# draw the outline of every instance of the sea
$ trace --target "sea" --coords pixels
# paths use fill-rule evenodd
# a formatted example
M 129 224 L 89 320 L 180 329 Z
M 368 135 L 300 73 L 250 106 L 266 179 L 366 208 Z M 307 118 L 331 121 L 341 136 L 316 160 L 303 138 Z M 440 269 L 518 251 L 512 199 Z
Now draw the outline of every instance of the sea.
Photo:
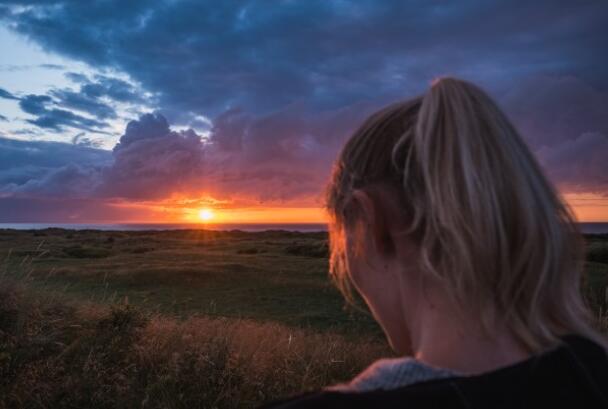
M 302 232 L 318 232 L 327 231 L 327 224 L 307 224 L 303 223 L 281 224 L 216 224 L 208 223 L 186 224 L 152 224 L 148 223 L 126 224 L 72 224 L 50 223 L 0 223 L 0 229 L 33 230 L 52 228 L 57 228 L 73 230 L 93 230 L 116 231 L 148 231 L 153 230 L 157 231 L 168 230 L 193 230 L 202 229 L 227 231 L 236 230 L 254 232 L 273 230 L 278 230 Z M 581 222 L 579 225 L 582 232 L 588 234 L 608 234 L 608 222 Z

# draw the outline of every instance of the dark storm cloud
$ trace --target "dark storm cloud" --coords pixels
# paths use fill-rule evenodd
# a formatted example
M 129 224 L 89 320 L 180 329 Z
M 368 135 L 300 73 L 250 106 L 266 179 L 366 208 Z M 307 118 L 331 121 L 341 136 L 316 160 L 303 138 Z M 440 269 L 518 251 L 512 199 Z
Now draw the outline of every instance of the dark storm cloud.
M 201 1 L 157 2 L 93 2 L 63 1 L 47 7 L 16 8 L 9 13 L 14 28 L 47 48 L 97 66 L 105 66 L 126 72 L 149 90 L 161 93 L 162 105 L 170 109 L 218 114 L 227 107 L 239 106 L 252 111 L 275 110 L 295 100 L 313 100 L 317 106 L 343 104 L 374 95 L 402 95 L 421 90 L 435 75 L 448 73 L 468 77 L 498 89 L 528 74 L 541 72 L 557 74 L 576 72 L 586 81 L 606 86 L 607 81 L 600 64 L 608 62 L 602 42 L 608 36 L 607 7 L 600 1 L 479 2 L 475 1 L 452 3 L 419 2 L 319 1 L 285 2 L 270 8 L 262 2 L 205 2 Z M 27 5 L 28 1 L 12 3 Z

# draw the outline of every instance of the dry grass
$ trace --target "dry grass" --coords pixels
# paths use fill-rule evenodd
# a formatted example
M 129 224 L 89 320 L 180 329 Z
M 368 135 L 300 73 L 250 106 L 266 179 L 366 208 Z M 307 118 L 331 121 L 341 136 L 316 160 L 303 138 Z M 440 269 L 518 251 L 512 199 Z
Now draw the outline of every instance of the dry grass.
M 372 361 L 388 353 L 386 346 L 376 340 L 349 341 L 342 336 L 290 328 L 277 324 L 266 324 L 243 320 L 194 317 L 181 321 L 159 316 L 146 316 L 140 311 L 122 302 L 109 308 L 86 304 L 77 305 L 33 295 L 28 292 L 27 285 L 4 279 L 0 283 L 0 408 L 36 407 L 41 408 L 183 408 L 233 408 L 254 407 L 264 402 L 348 379 Z

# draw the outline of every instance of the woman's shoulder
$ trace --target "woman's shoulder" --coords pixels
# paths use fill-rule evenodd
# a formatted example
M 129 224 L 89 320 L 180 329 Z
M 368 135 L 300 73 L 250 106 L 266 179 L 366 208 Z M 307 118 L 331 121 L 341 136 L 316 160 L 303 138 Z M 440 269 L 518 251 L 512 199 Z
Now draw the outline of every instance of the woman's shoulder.
M 330 388 L 305 394 L 281 401 L 276 401 L 262 408 L 270 409 L 343 408 L 356 409 L 384 407 L 433 408 L 461 407 L 474 408 L 497 407 L 509 408 L 528 407 L 569 407 L 608 408 L 608 356 L 602 346 L 582 337 L 570 336 L 563 338 L 563 343 L 557 348 L 535 356 L 520 363 L 478 375 L 437 378 L 413 383 L 393 389 L 378 389 L 359 391 L 352 389 L 337 390 Z M 373 375 L 370 379 L 385 377 L 384 372 L 399 373 L 402 367 L 411 367 L 417 361 L 405 360 L 383 360 L 377 361 L 351 382 L 368 372 Z
M 324 389 L 329 391 L 350 392 L 363 392 L 381 389 L 386 390 L 394 389 L 420 382 L 423 382 L 435 379 L 441 379 L 456 376 L 456 373 L 446 369 L 434 367 L 421 362 L 412 358 L 407 357 L 403 358 L 385 358 L 376 361 L 350 381 L 330 386 Z

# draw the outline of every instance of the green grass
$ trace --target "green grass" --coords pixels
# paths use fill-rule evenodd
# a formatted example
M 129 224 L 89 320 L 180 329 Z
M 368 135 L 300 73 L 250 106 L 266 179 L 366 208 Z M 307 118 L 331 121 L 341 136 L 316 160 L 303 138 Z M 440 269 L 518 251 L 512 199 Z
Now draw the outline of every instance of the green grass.
M 327 237 L 326 233 L 306 233 L 274 231 L 252 233 L 236 231 L 229 232 L 197 230 L 132 232 L 118 231 L 74 231 L 58 229 L 32 231 L 0 230 L 0 260 L 8 275 L 27 274 L 32 280 L 30 286 L 44 292 L 56 292 L 67 298 L 109 305 L 126 297 L 130 303 L 147 311 L 184 319 L 196 314 L 218 317 L 243 318 L 266 322 L 275 322 L 294 327 L 351 334 L 363 333 L 381 337 L 381 332 L 370 316 L 352 308 L 346 308 L 342 297 L 328 280 Z M 587 259 L 584 291 L 592 307 L 599 315 L 608 310 L 608 235 L 587 235 Z
M 328 280 L 327 238 L 325 233 L 265 232 L 260 233 L 199 231 L 132 232 L 72 231 L 57 229 L 38 231 L 0 231 L 0 255 L 8 274 L 25 273 L 33 279 L 31 286 L 41 291 L 56 291 L 69 298 L 109 304 L 127 297 L 130 303 L 146 310 L 185 319 L 194 314 L 204 314 L 208 316 L 252 319 L 267 322 L 275 322 L 294 327 L 354 334 L 364 333 L 381 337 L 380 331 L 369 315 L 345 307 L 344 299 Z M 29 266 L 26 272 L 19 266 L 25 264 Z

